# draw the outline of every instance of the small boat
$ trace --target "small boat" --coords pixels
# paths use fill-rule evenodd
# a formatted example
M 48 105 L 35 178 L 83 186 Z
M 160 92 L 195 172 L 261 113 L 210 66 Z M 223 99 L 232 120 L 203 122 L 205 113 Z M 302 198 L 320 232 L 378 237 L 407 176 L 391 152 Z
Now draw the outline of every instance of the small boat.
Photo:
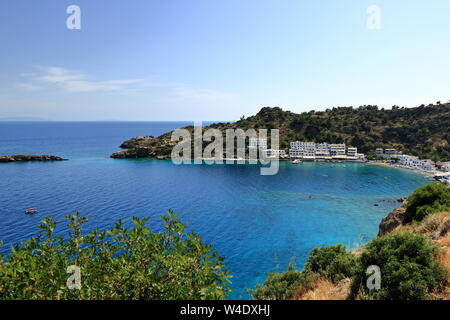
M 33 208 L 29 208 L 24 212 L 27 214 L 36 214 L 38 212 L 37 209 Z
M 294 160 L 290 163 L 297 164 L 301 163 L 301 160 L 300 159 L 296 159 Z

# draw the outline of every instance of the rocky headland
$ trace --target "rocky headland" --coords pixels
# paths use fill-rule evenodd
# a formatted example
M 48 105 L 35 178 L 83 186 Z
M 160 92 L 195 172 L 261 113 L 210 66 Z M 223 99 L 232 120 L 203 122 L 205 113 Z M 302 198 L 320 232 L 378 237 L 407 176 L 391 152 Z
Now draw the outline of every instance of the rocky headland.
M 450 157 L 450 145 L 448 141 L 450 124 L 450 103 L 411 108 L 380 109 L 376 106 L 341 107 L 319 111 L 312 111 L 299 114 L 283 110 L 278 107 L 264 107 L 255 115 L 248 117 L 243 117 L 235 122 L 228 122 L 216 123 L 203 127 L 204 133 L 209 129 L 218 129 L 224 137 L 227 129 L 257 130 L 264 129 L 279 129 L 279 149 L 287 151 L 292 141 L 304 141 L 338 143 L 344 143 L 357 147 L 359 152 L 374 155 L 375 148 L 393 147 L 405 153 L 413 154 L 423 158 L 433 157 L 443 160 Z M 172 132 L 168 132 L 157 137 L 149 136 L 142 136 L 127 140 L 120 146 L 123 150 L 112 154 L 111 158 L 146 158 L 165 159 L 170 158 L 172 149 L 178 143 L 171 140 Z M 182 128 L 188 130 L 192 135 L 193 125 Z M 267 141 L 270 146 L 270 132 Z M 203 149 L 209 144 L 203 142 Z M 224 153 L 223 158 L 229 157 Z
M 47 155 L 0 155 L 0 162 L 19 162 L 40 161 L 62 161 L 69 160 L 57 156 Z
M 111 158 L 123 159 L 128 158 L 142 158 L 169 159 L 172 149 L 177 143 L 170 141 L 170 135 L 166 134 L 159 137 L 147 136 L 143 136 L 130 139 L 124 142 L 120 146 L 121 149 L 126 149 L 115 153 L 111 155 Z

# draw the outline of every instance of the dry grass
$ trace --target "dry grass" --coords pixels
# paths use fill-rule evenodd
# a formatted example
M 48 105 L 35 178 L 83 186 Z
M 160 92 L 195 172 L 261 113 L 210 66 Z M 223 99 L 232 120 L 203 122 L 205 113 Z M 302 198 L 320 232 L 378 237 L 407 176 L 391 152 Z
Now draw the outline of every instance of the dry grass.
M 447 236 L 440 239 L 436 241 L 437 243 L 443 247 L 445 247 L 450 248 L 450 234 L 447 235 Z
M 336 284 L 326 279 L 321 278 L 306 286 L 302 286 L 297 289 L 293 297 L 294 300 L 344 300 L 348 297 L 351 283 L 351 279 L 345 279 Z M 427 236 L 439 234 L 441 232 L 444 225 L 450 218 L 450 212 L 443 212 L 430 215 L 422 222 L 415 222 L 405 226 L 401 226 L 392 231 L 391 234 L 407 232 L 426 235 Z M 443 249 L 441 254 L 438 255 L 437 260 L 450 272 L 450 231 L 448 234 L 434 241 Z M 440 293 L 432 293 L 429 299 L 438 300 L 450 300 L 450 277 Z M 359 257 L 365 248 L 361 247 L 352 252 Z
M 294 300 L 345 300 L 349 293 L 349 288 L 351 283 L 351 279 L 345 279 L 338 283 L 334 284 L 330 281 L 326 279 L 319 279 L 307 288 L 302 287 L 298 288 L 298 289 L 294 295 Z
M 442 247 L 442 253 L 438 255 L 437 259 L 450 273 L 450 234 L 436 241 L 434 241 Z
M 404 232 L 409 232 L 419 234 L 429 235 L 439 230 L 444 223 L 449 219 L 449 212 L 442 212 L 440 213 L 436 213 L 431 215 L 427 217 L 421 222 L 414 222 L 410 224 L 397 227 L 397 228 L 390 233 L 393 234 Z
M 439 239 L 435 241 L 442 249 L 442 253 L 437 256 L 437 259 L 442 266 L 450 273 L 450 233 L 448 235 Z M 450 300 L 450 276 L 444 286 L 442 292 L 431 294 L 431 299 L 436 300 Z

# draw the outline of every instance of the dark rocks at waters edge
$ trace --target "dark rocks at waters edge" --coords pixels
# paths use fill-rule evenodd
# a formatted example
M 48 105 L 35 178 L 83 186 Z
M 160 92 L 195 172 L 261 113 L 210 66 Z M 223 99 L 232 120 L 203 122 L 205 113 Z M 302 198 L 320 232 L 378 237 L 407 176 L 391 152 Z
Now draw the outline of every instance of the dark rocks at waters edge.
M 172 149 L 177 143 L 170 141 L 170 137 L 165 139 L 161 137 L 156 138 L 152 136 L 142 136 L 133 138 L 126 141 L 121 144 L 119 148 L 126 149 L 115 153 L 109 157 L 119 159 L 136 158 L 151 158 L 161 160 L 170 159 Z
M 0 156 L 0 162 L 19 162 L 38 161 L 62 161 L 69 160 L 57 156 L 47 155 L 2 155 L 4 156 Z
M 402 203 L 403 203 L 404 200 L 406 200 L 406 198 L 403 198 L 399 199 L 385 199 L 379 200 L 379 202 L 384 203 L 394 204 L 399 202 Z
M 148 148 L 142 147 L 136 147 L 138 148 L 134 148 L 120 151 L 115 153 L 110 156 L 112 158 L 119 159 L 140 158 L 154 158 L 160 160 L 170 159 L 170 156 L 167 156 L 159 155 L 153 150 Z
M 389 233 L 399 226 L 405 224 L 406 216 L 406 201 L 404 201 L 400 207 L 393 210 L 385 217 L 382 220 L 379 226 L 379 231 L 378 235 L 379 237 Z

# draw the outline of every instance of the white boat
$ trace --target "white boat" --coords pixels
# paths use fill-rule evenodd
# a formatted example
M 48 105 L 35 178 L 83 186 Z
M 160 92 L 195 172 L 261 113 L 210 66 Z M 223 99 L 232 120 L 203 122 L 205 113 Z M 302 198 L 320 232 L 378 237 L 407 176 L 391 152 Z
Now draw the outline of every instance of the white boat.
M 296 159 L 294 160 L 290 163 L 297 164 L 301 163 L 301 160 L 300 159 Z

